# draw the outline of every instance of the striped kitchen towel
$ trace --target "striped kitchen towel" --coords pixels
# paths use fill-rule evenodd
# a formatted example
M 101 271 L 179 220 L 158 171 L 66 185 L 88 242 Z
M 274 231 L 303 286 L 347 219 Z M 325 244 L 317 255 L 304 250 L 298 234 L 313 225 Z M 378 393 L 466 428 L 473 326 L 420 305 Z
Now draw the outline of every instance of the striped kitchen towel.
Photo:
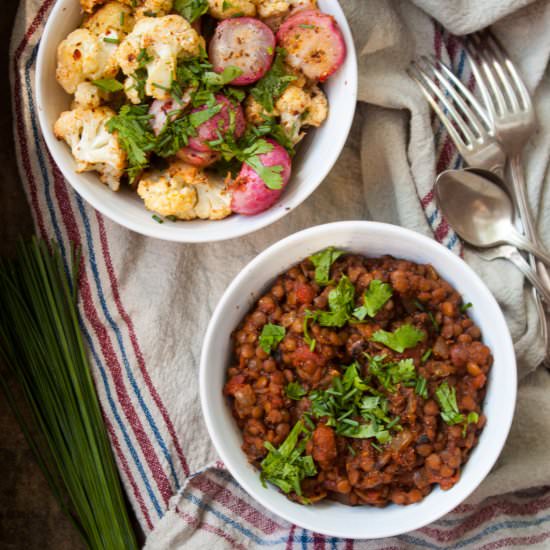
M 433 0 L 344 0 L 342 4 L 354 26 L 360 60 L 360 109 L 343 155 L 323 185 L 306 203 L 276 224 L 252 236 L 220 244 L 182 245 L 147 239 L 119 227 L 88 206 L 69 186 L 52 160 L 40 135 L 34 92 L 34 75 L 41 32 L 55 0 L 21 0 L 12 41 L 10 76 L 12 85 L 18 162 L 38 234 L 58 241 L 66 259 L 70 240 L 83 249 L 80 307 L 82 326 L 91 357 L 94 376 L 116 459 L 126 491 L 152 550 L 183 548 L 342 548 L 497 548 L 532 545 L 546 548 L 550 543 L 550 490 L 543 487 L 550 484 L 550 449 L 550 382 L 548 373 L 536 368 L 544 354 L 537 334 L 534 308 L 519 276 L 507 265 L 485 265 L 465 255 L 495 293 L 507 315 L 519 359 L 521 383 L 517 416 L 508 445 L 495 469 L 471 499 L 443 519 L 416 532 L 386 540 L 365 542 L 333 539 L 293 526 L 266 511 L 243 492 L 216 457 L 201 417 L 198 400 L 197 373 L 201 339 L 212 310 L 228 282 L 258 252 L 289 233 L 318 223 L 367 217 L 397 223 L 431 235 L 459 254 L 462 247 L 435 207 L 431 190 L 435 172 L 461 163 L 444 129 L 433 119 L 415 87 L 402 71 L 416 53 L 431 53 L 450 63 L 468 85 L 474 86 L 459 41 L 442 27 L 463 33 L 507 16 L 494 27 L 519 61 L 535 94 L 541 129 L 529 151 L 528 177 L 531 202 L 542 213 L 550 200 L 542 191 L 546 177 L 550 134 L 550 85 L 542 78 L 548 60 L 549 1 L 501 0 L 440 2 Z M 549 219 L 541 214 L 539 222 L 544 235 L 550 236 Z

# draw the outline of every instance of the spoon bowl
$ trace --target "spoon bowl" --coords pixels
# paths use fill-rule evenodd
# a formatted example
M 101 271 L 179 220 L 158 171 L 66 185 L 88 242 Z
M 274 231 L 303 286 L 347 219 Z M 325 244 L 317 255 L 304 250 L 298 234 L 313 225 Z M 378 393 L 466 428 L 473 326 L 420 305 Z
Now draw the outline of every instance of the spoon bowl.
M 511 198 L 502 186 L 476 172 L 465 170 L 449 170 L 443 172 L 437 177 L 435 187 L 435 197 L 442 214 L 463 240 L 478 248 L 490 248 L 504 244 L 512 245 L 532 253 L 545 263 L 550 264 L 550 255 L 520 234 L 514 226 L 514 208 Z

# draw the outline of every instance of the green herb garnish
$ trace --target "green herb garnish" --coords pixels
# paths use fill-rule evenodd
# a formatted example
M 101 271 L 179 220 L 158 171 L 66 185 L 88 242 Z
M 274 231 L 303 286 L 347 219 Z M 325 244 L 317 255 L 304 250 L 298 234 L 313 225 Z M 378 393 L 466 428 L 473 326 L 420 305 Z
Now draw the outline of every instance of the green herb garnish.
M 118 114 L 109 120 L 106 125 L 107 130 L 112 133 L 117 132 L 118 141 L 126 152 L 128 157 L 128 166 L 127 171 L 130 179 L 134 179 L 138 175 L 140 171 L 146 168 L 149 164 L 148 155 L 155 147 L 156 143 L 156 139 L 149 122 L 152 116 L 148 114 L 149 105 L 123 105 Z
M 415 387 L 415 393 L 424 399 L 428 399 L 427 381 L 424 377 L 420 376 L 417 379 Z
M 379 280 L 372 280 L 364 294 L 364 305 L 354 310 L 353 315 L 358 319 L 362 321 L 367 315 L 372 318 L 374 317 L 392 296 L 392 286 Z
M 307 394 L 307 391 L 297 382 L 290 382 L 285 388 L 285 393 L 288 398 L 295 400 L 299 400 Z
M 432 349 L 427 349 L 424 353 L 421 358 L 421 362 L 424 363 L 427 361 L 432 354 Z
M 268 481 L 280 488 L 286 494 L 293 492 L 300 496 L 302 496 L 301 481 L 307 477 L 311 477 L 318 474 L 312 456 L 304 454 L 306 445 L 311 433 L 305 427 L 300 419 L 294 426 L 285 440 L 277 450 L 270 442 L 264 442 L 264 446 L 270 453 L 262 460 L 260 477 L 263 484 Z
M 397 384 L 402 384 L 411 386 L 414 385 L 416 378 L 416 370 L 412 359 L 403 359 L 397 362 L 390 362 L 384 363 L 384 356 L 377 356 L 369 360 L 369 374 L 375 375 L 381 385 L 390 392 L 394 392 Z
M 263 326 L 262 331 L 259 338 L 259 344 L 262 349 L 269 355 L 283 339 L 286 332 L 284 327 L 270 323 Z
M 467 303 L 462 305 L 461 304 L 460 311 L 462 313 L 466 312 L 469 308 L 473 307 L 473 304 L 470 302 Z
M 315 267 L 315 279 L 318 284 L 323 285 L 327 285 L 331 283 L 330 276 L 330 269 L 332 265 L 341 255 L 345 254 L 343 250 L 338 250 L 333 247 L 328 247 L 328 248 L 310 256 L 309 259 Z
M 164 220 L 160 217 L 158 215 L 154 214 L 153 216 L 152 214 L 152 219 L 158 223 L 161 224 L 165 223 L 164 222 Z
M 420 342 L 424 340 L 426 336 L 423 331 L 409 324 L 404 324 L 394 331 L 390 332 L 383 330 L 379 330 L 374 333 L 370 339 L 371 341 L 381 343 L 385 345 L 396 352 L 401 353 L 406 349 L 414 347 Z
M 446 381 L 439 386 L 435 392 L 436 398 L 440 406 L 441 410 L 440 414 L 445 423 L 452 425 L 464 422 L 465 418 L 463 414 L 459 410 L 456 398 L 456 390 L 454 387 L 450 387 Z
M 174 5 L 174 9 L 177 13 L 183 17 L 191 23 L 203 15 L 207 13 L 209 6 L 208 0 L 175 0 Z
M 117 38 L 109 37 L 104 37 L 103 40 L 104 42 L 114 44 L 119 44 L 120 42 L 121 41 Z
M 109 92 L 116 92 L 121 90 L 124 88 L 123 84 L 115 79 L 99 79 L 94 81 L 93 79 L 92 84 L 104 91 Z
M 269 113 L 273 112 L 274 108 L 274 103 L 284 92 L 290 83 L 294 81 L 297 77 L 287 74 L 284 64 L 284 59 L 287 53 L 282 49 L 277 47 L 277 52 L 275 58 L 271 67 L 268 71 L 255 85 L 250 91 L 255 100 Z
M 282 173 L 284 167 L 280 165 L 268 166 L 264 165 L 260 157 L 261 154 L 267 153 L 273 150 L 273 145 L 266 141 L 260 139 L 249 147 L 243 150 L 241 155 L 244 162 L 250 166 L 255 171 L 266 186 L 270 189 L 274 190 L 281 189 L 283 185 Z
M 328 295 L 328 299 L 329 311 L 323 311 L 319 310 L 314 312 L 314 320 L 322 326 L 341 327 L 350 319 L 353 310 L 355 291 L 355 287 L 346 275 L 342 275 L 336 288 L 330 291 Z

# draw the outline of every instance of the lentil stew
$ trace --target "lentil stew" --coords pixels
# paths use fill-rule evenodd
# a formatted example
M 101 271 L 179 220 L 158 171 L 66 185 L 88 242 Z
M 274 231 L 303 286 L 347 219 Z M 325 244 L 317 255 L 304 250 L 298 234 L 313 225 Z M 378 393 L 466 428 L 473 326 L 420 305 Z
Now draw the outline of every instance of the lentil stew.
M 328 498 L 352 505 L 412 504 L 421 500 L 437 485 L 446 491 L 459 481 L 461 470 L 476 443 L 486 421 L 482 411 L 488 373 L 493 361 L 490 349 L 481 342 L 481 332 L 468 315 L 469 304 L 464 304 L 459 293 L 430 266 L 390 257 L 369 258 L 329 248 L 310 257 L 283 273 L 256 303 L 233 334 L 233 353 L 224 391 L 243 437 L 242 448 L 250 462 L 260 470 L 261 479 L 274 484 L 292 500 L 306 504 Z

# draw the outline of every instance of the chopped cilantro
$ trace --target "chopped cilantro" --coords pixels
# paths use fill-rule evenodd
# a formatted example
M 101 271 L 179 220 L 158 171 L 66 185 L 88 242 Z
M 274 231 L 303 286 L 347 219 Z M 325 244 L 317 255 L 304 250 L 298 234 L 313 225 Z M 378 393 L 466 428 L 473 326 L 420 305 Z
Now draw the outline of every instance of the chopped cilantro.
M 263 484 L 268 481 L 280 488 L 286 494 L 293 492 L 300 496 L 302 495 L 301 482 L 304 478 L 316 475 L 317 471 L 313 459 L 310 455 L 305 455 L 305 448 L 311 434 L 300 419 L 294 426 L 285 440 L 277 450 L 269 441 L 264 441 L 264 446 L 269 452 L 260 464 L 261 468 L 260 478 Z
M 222 11 L 225 11 L 234 7 L 231 3 L 226 0 L 223 0 L 222 5 Z
M 417 379 L 415 387 L 415 393 L 424 399 L 428 399 L 427 381 L 424 377 L 420 376 Z
M 421 362 L 424 363 L 427 361 L 432 354 L 432 349 L 429 349 L 425 351 L 421 358 Z
M 260 160 L 260 155 L 267 153 L 273 150 L 273 145 L 263 139 L 259 139 L 249 147 L 242 151 L 243 161 L 253 169 L 268 188 L 274 190 L 281 189 L 283 185 L 283 181 L 281 173 L 283 172 L 283 166 L 279 165 L 267 166 Z
M 470 412 L 467 416 L 466 421 L 464 425 L 462 433 L 462 437 L 465 437 L 467 433 L 467 429 L 469 424 L 477 424 L 479 420 L 479 414 L 475 412 Z
M 469 308 L 473 307 L 473 304 L 470 302 L 467 303 L 462 305 L 461 304 L 460 311 L 462 313 L 466 312 Z
M 350 319 L 353 308 L 355 292 L 355 288 L 347 276 L 343 275 L 338 283 L 337 287 L 329 292 L 328 299 L 329 311 L 318 311 L 314 312 L 314 320 L 322 326 L 341 327 Z
M 269 355 L 275 347 L 282 341 L 284 337 L 286 332 L 284 327 L 269 323 L 264 325 L 261 333 L 259 339 L 259 344 L 262 349 Z
M 300 24 L 299 27 L 306 29 L 314 29 L 315 27 L 314 25 L 308 24 Z
M 114 92 L 122 90 L 124 88 L 123 84 L 115 79 L 109 78 L 111 79 L 104 79 L 92 80 L 92 84 L 104 91 L 109 92 Z
M 304 341 L 309 347 L 310 351 L 314 351 L 316 344 L 316 340 L 309 335 L 309 328 L 308 324 L 310 319 L 315 319 L 315 314 L 308 310 L 306 310 L 303 321 L 303 337 Z
M 120 12 L 120 16 L 119 23 L 120 21 L 120 26 L 124 26 L 125 20 L 125 12 L 123 11 Z
M 112 44 L 119 44 L 120 42 L 121 41 L 117 38 L 111 37 L 104 37 L 103 40 L 104 42 Z
M 392 296 L 392 286 L 377 279 L 371 281 L 368 288 L 364 294 L 364 305 L 354 310 L 353 315 L 358 319 L 362 321 L 367 315 L 372 318 L 373 318 Z
M 436 397 L 441 409 L 440 415 L 446 424 L 451 425 L 462 423 L 465 419 L 464 415 L 459 410 L 456 398 L 456 390 L 454 387 L 450 387 L 446 381 L 439 386 L 435 392 Z
M 235 66 L 229 66 L 224 69 L 222 73 L 217 73 L 212 71 L 208 71 L 203 74 L 202 80 L 205 86 L 210 89 L 218 87 L 219 89 L 232 81 L 243 73 L 242 69 Z
M 285 389 L 285 393 L 288 398 L 295 400 L 299 400 L 307 394 L 307 391 L 297 382 L 290 382 Z
M 359 376 L 359 367 L 356 362 L 345 368 L 343 376 L 334 376 L 330 389 L 313 391 L 308 396 L 311 401 L 311 414 L 317 418 L 326 418 L 326 424 L 334 428 L 338 435 L 353 438 L 375 438 L 381 443 L 385 443 L 391 439 L 389 429 L 400 429 L 398 416 L 392 419 L 388 416 L 388 400 L 372 388 Z
M 383 330 L 379 330 L 374 333 L 370 339 L 371 341 L 381 343 L 385 345 L 396 352 L 401 353 L 406 349 L 414 347 L 420 342 L 424 340 L 426 336 L 423 331 L 409 324 L 404 324 L 394 331 L 390 332 Z
M 287 74 L 284 64 L 284 60 L 286 53 L 283 49 L 277 48 L 276 56 L 271 67 L 268 71 L 255 85 L 250 91 L 255 100 L 269 113 L 273 112 L 274 108 L 274 101 L 279 98 L 286 89 L 290 83 L 297 78 Z
M 156 140 L 149 123 L 151 117 L 148 113 L 148 105 L 123 105 L 118 114 L 110 119 L 106 125 L 107 130 L 112 133 L 117 132 L 118 141 L 126 152 L 128 157 L 128 166 L 127 171 L 130 179 L 136 178 L 139 172 L 147 167 L 149 162 L 148 157 L 148 153 L 154 149 Z
M 164 223 L 164 220 L 160 217 L 158 215 L 154 214 L 153 216 L 152 214 L 152 219 L 158 223 L 160 224 Z
M 209 6 L 208 0 L 175 0 L 174 5 L 174 9 L 177 13 L 183 17 L 191 23 L 206 13 L 207 13 Z
M 412 359 L 403 359 L 397 362 L 384 362 L 385 356 L 377 356 L 369 358 L 369 373 L 377 378 L 380 384 L 388 391 L 393 392 L 396 390 L 396 385 L 401 383 L 408 386 L 414 385 L 416 378 L 416 370 Z
M 207 107 L 200 111 L 192 112 L 189 116 L 189 122 L 194 128 L 198 127 L 209 120 L 214 116 L 220 112 L 222 108 L 222 104 L 217 104 Z
M 323 285 L 327 285 L 331 283 L 330 278 L 330 269 L 332 264 L 342 255 L 346 253 L 344 251 L 338 250 L 333 247 L 329 247 L 309 257 L 309 259 L 315 267 L 315 279 L 318 284 Z

